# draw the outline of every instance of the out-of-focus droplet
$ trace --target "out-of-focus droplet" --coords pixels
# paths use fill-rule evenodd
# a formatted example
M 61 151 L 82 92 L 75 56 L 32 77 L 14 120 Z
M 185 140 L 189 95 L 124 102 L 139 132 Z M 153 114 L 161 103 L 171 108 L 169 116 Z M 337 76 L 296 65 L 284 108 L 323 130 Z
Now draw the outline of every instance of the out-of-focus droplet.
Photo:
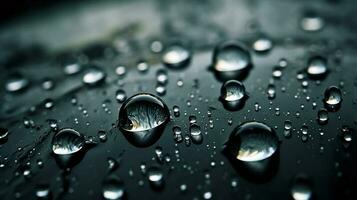
M 17 74 L 13 74 L 9 76 L 10 77 L 6 80 L 5 87 L 6 91 L 11 92 L 18 92 L 23 90 L 29 86 L 29 80 L 22 76 L 23 75 Z
M 49 79 L 45 79 L 42 83 L 42 88 L 45 90 L 52 90 L 53 89 L 55 85 L 53 81 L 54 80 Z
M 125 191 L 123 182 L 117 177 L 112 175 L 113 176 L 108 177 L 103 183 L 102 190 L 102 196 L 107 200 L 121 200 L 125 198 Z
M 76 74 L 77 73 L 81 71 L 82 69 L 81 65 L 77 63 L 73 62 L 74 63 L 70 63 L 64 64 L 63 70 L 65 74 L 70 75 Z
M 265 37 L 261 37 L 254 41 L 253 46 L 252 44 L 253 49 L 257 52 L 262 53 L 270 51 L 273 47 L 273 43 L 270 39 Z
M 155 89 L 156 93 L 160 96 L 164 96 L 166 93 L 166 87 L 164 85 L 158 84 Z
M 37 187 L 36 190 L 36 197 L 39 199 L 51 199 L 51 193 L 50 188 L 46 185 L 41 185 Z
M 173 44 L 166 48 L 163 53 L 162 58 L 163 63 L 168 67 L 174 69 L 181 69 L 187 66 L 190 61 L 191 57 L 192 56 L 190 51 L 185 47 L 179 44 Z
M 308 76 L 313 79 L 321 79 L 325 78 L 328 72 L 327 63 L 327 59 L 321 56 L 314 56 L 309 59 L 308 62 L 306 70 Z
M 312 199 L 312 187 L 310 179 L 305 175 L 303 174 L 298 174 L 294 179 L 293 184 L 291 188 L 291 196 L 292 196 L 294 200 L 308 200 Z
M 137 64 L 137 70 L 142 73 L 144 73 L 148 71 L 150 67 L 150 66 L 147 62 L 143 61 L 139 61 Z
M 115 70 L 115 73 L 119 76 L 124 76 L 126 73 L 126 68 L 127 67 L 123 66 L 119 65 L 121 66 L 117 66 Z
M 157 83 L 161 84 L 162 85 L 166 85 L 168 81 L 168 78 L 167 71 L 163 69 L 159 69 L 157 72 L 156 77 Z
M 267 90 L 267 94 L 269 99 L 274 99 L 276 96 L 276 90 L 275 85 L 271 84 L 269 84 Z
M 126 99 L 127 98 L 126 93 L 123 89 L 118 89 L 116 92 L 116 99 L 118 103 L 123 103 Z
M 325 25 L 325 23 L 324 19 L 312 12 L 308 12 L 310 13 L 306 13 L 301 20 L 300 23 L 301 28 L 305 31 L 312 32 L 318 31 L 322 29 Z
M 233 42 L 226 42 L 216 47 L 213 53 L 212 62 L 212 68 L 218 80 L 225 81 L 233 79 L 240 80 L 244 79 L 247 75 L 252 65 L 251 57 L 249 52 L 244 46 L 239 43 Z
M 330 111 L 337 111 L 340 107 L 343 99 L 342 98 L 342 93 L 340 89 L 335 86 L 331 86 L 325 90 L 324 97 L 323 101 L 326 109 Z
M 106 73 L 104 71 L 97 67 L 90 67 L 90 68 L 86 70 L 85 74 L 84 74 L 82 79 L 83 83 L 84 83 L 90 86 L 94 86 L 99 84 L 103 82 L 104 81 L 106 77 Z
M 244 85 L 240 82 L 235 80 L 229 80 L 224 83 L 221 88 L 221 94 L 220 99 L 226 109 L 233 111 L 241 109 L 244 105 L 247 98 L 247 96 Z
M 161 169 L 157 167 L 150 167 L 148 170 L 147 177 L 151 187 L 155 190 L 160 190 L 164 187 L 165 181 L 164 182 L 164 177 L 163 173 Z
M 129 142 L 135 146 L 144 147 L 150 146 L 158 140 L 161 135 L 166 123 L 169 119 L 169 111 L 166 105 L 160 98 L 148 93 L 139 93 L 127 99 L 121 107 L 119 113 L 119 127 L 122 132 Z

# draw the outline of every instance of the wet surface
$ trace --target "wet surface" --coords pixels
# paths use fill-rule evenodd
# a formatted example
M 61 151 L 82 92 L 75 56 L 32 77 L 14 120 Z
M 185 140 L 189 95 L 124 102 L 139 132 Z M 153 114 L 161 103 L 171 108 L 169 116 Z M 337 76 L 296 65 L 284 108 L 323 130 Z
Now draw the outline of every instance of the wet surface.
M 357 6 L 353 1 L 286 1 L 278 3 L 274 1 L 224 1 L 190 2 L 190 7 L 185 2 L 167 1 L 125 1 L 117 3 L 89 3 L 76 14 L 68 10 L 82 8 L 78 2 L 59 4 L 57 9 L 51 7 L 34 14 L 30 12 L 1 25 L 0 36 L 1 91 L 0 118 L 0 199 L 117 199 L 122 197 L 131 199 L 354 199 L 357 176 L 355 156 L 356 152 L 357 98 L 356 20 L 354 16 Z M 229 110 L 221 103 L 221 89 L 224 82 L 213 68 L 219 46 L 228 41 L 244 46 L 251 60 L 251 66 L 245 76 L 233 77 L 243 84 L 247 98 L 239 110 Z M 256 167 L 269 165 L 267 176 L 244 170 L 236 160 L 226 156 L 223 149 L 235 129 L 244 123 L 253 121 L 263 123 L 273 130 L 279 141 L 268 137 L 258 137 L 259 143 L 248 140 L 243 146 L 238 139 L 236 149 L 264 149 L 263 165 L 246 165 Z M 126 129 L 135 127 L 149 132 L 159 124 L 161 133 L 150 144 L 139 147 L 129 141 L 120 127 L 119 110 L 137 93 L 149 93 L 161 99 L 170 111 L 170 117 L 157 121 L 149 115 L 164 113 L 161 107 L 141 103 L 133 109 L 136 122 L 125 124 Z M 233 53 L 228 56 L 237 62 L 225 62 L 225 68 L 242 66 L 242 58 Z M 72 134 L 61 135 L 64 130 Z M 253 129 L 257 135 L 263 133 Z

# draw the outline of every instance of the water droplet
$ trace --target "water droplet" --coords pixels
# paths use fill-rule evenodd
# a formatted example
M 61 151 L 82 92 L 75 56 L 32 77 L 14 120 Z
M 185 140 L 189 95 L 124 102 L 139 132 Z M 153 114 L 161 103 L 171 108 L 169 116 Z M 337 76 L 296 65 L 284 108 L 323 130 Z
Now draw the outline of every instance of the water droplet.
M 150 167 L 148 170 L 147 176 L 151 187 L 156 190 L 159 190 L 163 188 L 164 186 L 164 178 L 163 173 L 161 169 L 157 167 Z
M 181 128 L 178 126 L 174 126 L 172 130 L 173 130 L 174 136 L 174 140 L 178 143 L 182 142 L 183 139 L 182 132 Z
M 304 17 L 301 19 L 300 23 L 301 27 L 304 31 L 313 32 L 321 30 L 324 26 L 325 25 L 325 21 L 321 17 L 316 15 L 316 13 L 311 12 L 307 12 Z
M 101 142 L 105 142 L 107 139 L 107 135 L 105 131 L 103 130 L 99 130 L 97 134 L 99 139 L 100 139 Z
M 312 197 L 312 188 L 310 180 L 306 175 L 300 174 L 295 177 L 291 190 L 291 196 L 292 196 L 294 200 L 310 200 Z
M 101 83 L 105 80 L 106 76 L 105 72 L 99 68 L 95 67 L 90 67 L 85 73 L 82 80 L 83 82 L 84 83 L 91 86 L 97 85 Z
M 187 66 L 190 61 L 191 57 L 192 56 L 190 51 L 186 48 L 183 46 L 179 44 L 173 44 L 166 48 L 163 53 L 162 58 L 163 63 L 168 67 L 174 69 L 182 69 L 182 68 Z
M 156 76 L 157 82 L 158 83 L 162 85 L 166 85 L 168 81 L 168 78 L 167 71 L 163 69 L 159 69 L 157 72 Z
M 267 90 L 267 94 L 269 99 L 274 99 L 276 96 L 276 92 L 275 85 L 271 84 L 269 84 Z
M 56 160 L 60 166 L 65 167 L 76 164 L 80 157 L 81 150 L 84 148 L 85 142 L 84 136 L 78 132 L 74 130 L 69 128 L 64 128 L 66 129 L 62 129 L 53 136 L 52 143 L 52 152 L 54 153 Z M 74 155 L 78 155 L 78 159 L 75 159 Z
M 241 175 L 249 176 L 246 178 L 257 179 L 267 179 L 273 176 L 277 169 L 276 164 L 279 162 L 276 162 L 278 152 L 279 142 L 278 138 L 274 130 L 268 126 L 262 123 L 258 122 L 246 122 L 235 128 L 225 146 L 224 151 L 225 155 L 227 156 L 234 166 L 238 168 L 237 171 L 246 171 Z
M 39 199 L 51 199 L 51 193 L 50 188 L 46 185 L 41 185 L 37 187 L 36 192 L 36 197 Z
M 194 144 L 201 144 L 203 139 L 203 136 L 202 135 L 200 126 L 199 126 L 196 124 L 191 124 L 189 129 L 190 133 L 190 135 L 191 139 Z
M 150 67 L 148 63 L 144 61 L 139 61 L 137 64 L 137 70 L 140 72 L 144 73 L 148 71 Z
M 54 107 L 54 103 L 52 99 L 49 98 L 44 100 L 44 105 L 46 109 L 50 109 Z
M 119 76 L 124 76 L 126 73 L 126 67 L 124 66 L 117 66 L 115 70 L 115 73 Z
M 174 107 L 173 105 L 173 109 L 174 115 L 175 117 L 179 117 L 180 115 L 180 108 L 179 107 L 175 105 Z
M 350 144 L 352 141 L 352 132 L 351 128 L 350 128 L 347 126 L 343 126 L 342 129 L 342 138 L 343 144 L 345 148 L 348 148 Z
M 80 64 L 76 63 L 67 63 L 69 64 L 65 64 L 63 68 L 64 73 L 68 75 L 72 75 L 78 73 L 80 71 L 81 71 L 82 68 Z
M 229 80 L 222 85 L 221 90 L 221 94 L 220 99 L 227 110 L 231 110 L 233 111 L 241 109 L 244 105 L 247 98 L 247 96 L 244 85 L 240 82 L 235 80 Z
M 164 96 L 166 93 L 166 87 L 163 85 L 159 84 L 155 87 L 157 88 L 155 89 L 157 94 L 160 96 Z
M 5 87 L 6 91 L 11 92 L 18 92 L 23 90 L 28 87 L 29 84 L 29 80 L 22 76 L 23 75 L 17 74 L 12 74 L 7 81 L 6 80 Z
M 272 74 L 273 77 L 277 79 L 281 78 L 282 74 L 283 76 L 282 69 L 281 67 L 274 67 Z
M 212 193 L 208 191 L 203 194 L 203 199 L 206 199 L 207 200 L 212 198 Z
M 251 57 L 249 52 L 242 44 L 234 42 L 226 42 L 216 47 L 213 53 L 212 62 L 212 67 L 214 71 L 215 75 L 218 80 L 224 81 L 232 79 L 240 80 L 244 79 L 247 75 L 252 65 Z
M 321 56 L 315 56 L 311 58 L 310 58 L 308 62 L 308 65 L 306 71 L 308 76 L 313 79 L 321 79 L 325 78 L 328 72 L 327 65 L 327 59 Z
M 110 200 L 117 200 L 124 199 L 125 197 L 125 193 L 124 186 L 121 180 L 115 176 L 110 176 L 110 177 L 106 179 L 103 183 L 102 190 L 102 195 L 105 199 Z
M 328 120 L 328 111 L 325 109 L 321 109 L 318 111 L 317 118 L 318 123 L 322 125 L 327 124 Z
M 9 133 L 8 129 L 0 127 L 0 142 L 2 142 L 6 141 L 9 134 Z
M 143 147 L 150 146 L 158 140 L 161 135 L 166 123 L 169 119 L 169 111 L 166 105 L 160 98 L 148 93 L 140 93 L 127 99 L 121 107 L 119 113 L 119 127 L 122 132 L 129 142 L 135 146 Z
M 331 86 L 325 90 L 324 97 L 324 104 L 326 109 L 330 111 L 336 111 L 340 108 L 342 100 L 342 94 L 340 89 L 335 86 Z
M 72 129 L 67 128 L 61 130 L 57 133 L 54 136 L 52 142 L 52 150 L 54 154 L 59 155 L 68 155 L 76 153 L 82 149 L 85 141 L 83 135 L 82 135 L 78 132 Z
M 273 43 L 270 39 L 265 37 L 261 37 L 254 41 L 253 45 L 253 49 L 257 52 L 262 53 L 270 51 L 273 47 Z
M 127 96 L 126 98 L 126 92 L 122 89 L 118 89 L 116 92 L 116 99 L 118 103 L 122 103 L 126 100 Z
M 42 83 L 42 88 L 45 90 L 52 90 L 53 89 L 55 85 L 53 81 L 50 79 L 45 79 Z

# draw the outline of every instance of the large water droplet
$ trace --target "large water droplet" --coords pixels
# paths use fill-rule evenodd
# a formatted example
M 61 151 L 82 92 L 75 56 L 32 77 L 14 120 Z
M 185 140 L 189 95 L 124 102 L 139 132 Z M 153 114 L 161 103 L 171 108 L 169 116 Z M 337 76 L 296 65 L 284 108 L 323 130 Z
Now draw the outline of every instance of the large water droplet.
M 327 59 L 321 56 L 315 56 L 309 59 L 306 71 L 309 77 L 313 79 L 321 79 L 325 78 L 328 72 L 327 63 Z
M 85 139 L 83 135 L 73 129 L 67 128 L 63 129 L 62 129 L 53 136 L 52 143 L 52 151 L 56 158 L 59 165 L 64 167 L 68 165 L 72 165 L 72 161 L 76 163 L 79 159 L 81 156 L 81 151 L 83 150 L 85 143 Z M 78 154 L 78 159 L 75 159 L 74 156 L 77 156 Z
M 190 61 L 191 57 L 191 53 L 188 49 L 183 46 L 179 44 L 173 44 L 166 48 L 163 53 L 162 58 L 163 63 L 168 67 L 174 69 L 182 69 L 182 68 L 187 66 Z
M 244 105 L 247 98 L 247 96 L 244 85 L 240 82 L 235 80 L 229 80 L 222 85 L 221 90 L 221 94 L 220 99 L 226 109 L 233 111 L 241 109 Z
M 91 86 L 97 85 L 101 83 L 105 80 L 106 76 L 105 72 L 99 68 L 95 67 L 90 67 L 85 73 L 82 80 L 83 80 L 84 83 Z
M 342 98 L 342 94 L 340 89 L 335 86 L 331 86 L 325 90 L 324 96 L 324 100 L 323 101 L 326 109 L 330 111 L 337 111 L 340 107 L 343 99 Z
M 306 175 L 300 174 L 301 175 L 297 175 L 294 180 L 293 183 L 291 190 L 291 196 L 292 196 L 294 200 L 310 200 L 312 197 L 312 188 L 310 180 Z
M 169 111 L 167 107 L 163 101 L 158 97 L 154 95 L 146 93 L 140 93 L 126 100 L 120 109 L 119 114 L 119 127 L 122 132 L 129 142 L 136 146 L 140 147 L 144 147 L 149 146 L 156 142 L 161 135 L 166 123 L 169 119 Z
M 224 81 L 232 79 L 242 80 L 246 77 L 252 65 L 250 53 L 242 44 L 234 42 L 226 42 L 216 47 L 213 53 L 212 62 L 212 67 L 216 77 L 220 80 Z
M 268 126 L 262 123 L 258 122 L 246 122 L 235 128 L 226 144 L 224 151 L 225 155 L 227 155 L 230 160 L 235 167 L 239 168 L 238 171 L 244 171 L 243 176 L 245 175 L 249 178 L 260 180 L 267 179 L 274 175 L 277 169 L 277 164 L 279 141 L 277 136 L 274 130 Z
M 106 179 L 103 183 L 102 190 L 102 195 L 105 199 L 110 200 L 121 200 L 125 198 L 125 193 L 124 186 L 121 180 L 115 176 L 110 176 L 110 177 Z

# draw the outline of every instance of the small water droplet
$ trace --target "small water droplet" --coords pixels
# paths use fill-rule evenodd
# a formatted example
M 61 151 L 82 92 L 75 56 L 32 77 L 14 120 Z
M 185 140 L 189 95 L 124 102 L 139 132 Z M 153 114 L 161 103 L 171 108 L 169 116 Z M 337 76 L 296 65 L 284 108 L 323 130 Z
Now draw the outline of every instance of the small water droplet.
M 307 12 L 303 18 L 301 19 L 300 24 L 301 27 L 304 31 L 313 32 L 321 30 L 324 26 L 325 25 L 325 21 L 320 16 L 316 15 L 316 13 L 311 12 Z
M 229 80 L 224 83 L 221 88 L 221 94 L 220 99 L 227 110 L 229 110 L 233 111 L 241 109 L 244 105 L 247 98 L 247 96 L 244 85 L 240 82 L 235 80 Z
M 327 124 L 328 120 L 328 111 L 325 109 L 321 109 L 318 111 L 317 118 L 318 123 L 322 125 Z
M 342 94 L 340 89 L 335 86 L 331 86 L 325 90 L 324 97 L 324 104 L 326 109 L 330 111 L 336 111 L 340 108 L 342 101 Z
M 126 92 L 122 89 L 118 89 L 116 92 L 116 96 L 115 96 L 118 103 L 122 103 L 126 100 L 127 96 L 126 98 Z
M 202 135 L 200 126 L 199 126 L 196 124 L 191 124 L 189 129 L 190 133 L 190 135 L 191 139 L 194 144 L 201 144 L 203 139 L 203 136 Z

